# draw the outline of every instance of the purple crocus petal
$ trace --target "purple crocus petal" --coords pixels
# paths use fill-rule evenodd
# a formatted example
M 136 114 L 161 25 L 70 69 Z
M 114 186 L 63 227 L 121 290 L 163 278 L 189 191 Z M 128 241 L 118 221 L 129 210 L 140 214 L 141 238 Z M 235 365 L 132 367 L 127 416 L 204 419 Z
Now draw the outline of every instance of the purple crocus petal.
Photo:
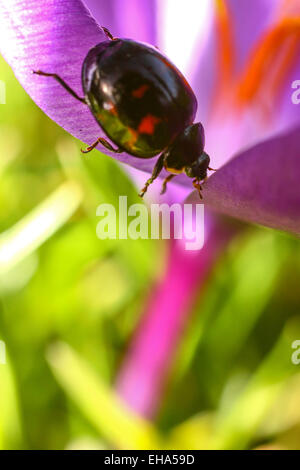
M 254 0 L 250 2 L 247 0 L 221 0 L 221 7 L 225 7 L 229 16 L 228 31 L 232 44 L 233 67 L 232 72 L 235 76 L 238 73 L 248 60 L 250 51 L 265 29 L 269 27 L 275 17 L 281 0 L 275 0 L 271 2 L 268 0 Z M 219 68 L 219 43 L 220 39 L 216 23 L 216 16 L 221 15 L 216 6 L 214 14 L 215 20 L 210 22 L 210 29 L 204 50 L 201 45 L 202 52 L 198 57 L 197 65 L 195 66 L 192 74 L 191 83 L 198 99 L 199 104 L 197 118 L 207 126 L 211 111 L 211 104 L 215 102 L 216 94 L 220 88 L 222 79 Z
M 231 20 L 232 30 L 232 37 L 235 50 L 235 65 L 234 69 L 235 73 L 240 72 L 245 65 L 246 62 L 253 47 L 263 34 L 272 24 L 277 16 L 279 7 L 283 0 L 253 0 L 250 2 L 247 0 L 226 0 L 226 2 Z
M 49 72 L 59 73 L 79 95 L 82 95 L 81 80 L 81 65 L 88 50 L 97 43 L 103 41 L 105 36 L 83 5 L 81 1 L 75 0 L 46 0 L 42 2 L 35 0 L 12 0 L 8 2 L 0 0 L 0 9 L 1 28 L 0 37 L 1 53 L 14 70 L 16 76 L 22 85 L 36 103 L 54 120 L 68 131 L 80 139 L 90 142 L 98 135 L 99 129 L 93 118 L 83 104 L 78 102 L 52 79 L 37 76 L 32 74 L 32 70 L 42 70 Z
M 217 84 L 216 41 L 214 27 L 214 22 L 210 18 L 211 28 L 207 38 L 205 38 L 205 47 L 202 47 L 202 52 L 199 56 L 197 61 L 195 60 L 196 64 L 191 72 L 191 77 L 190 82 L 198 101 L 198 106 L 196 120 L 202 122 L 205 128 L 207 126 L 211 112 L 211 106 L 214 99 Z
M 236 113 L 224 110 L 224 114 L 216 115 L 212 123 L 206 128 L 206 149 L 212 158 L 212 166 L 219 169 L 233 155 L 241 152 L 255 145 L 260 142 L 270 139 L 290 130 L 300 125 L 300 121 L 299 104 L 298 106 L 292 102 L 292 84 L 300 75 L 300 43 L 299 45 L 299 54 L 290 72 L 286 74 L 284 82 L 282 83 L 280 92 L 274 98 L 265 99 L 268 92 L 265 88 L 253 104 L 249 105 L 240 113 Z M 266 120 L 266 109 L 267 109 L 270 117 Z
M 266 79 L 258 95 L 241 109 L 237 105 L 237 88 L 238 78 L 248 65 L 257 44 L 265 38 L 266 32 L 279 22 L 282 15 L 296 15 L 296 5 L 300 4 L 298 0 L 294 1 L 294 9 L 281 9 L 283 3 L 278 0 L 271 2 L 267 0 L 254 0 L 251 4 L 245 0 L 223 0 L 219 3 L 227 8 L 228 17 L 222 19 L 223 11 L 216 8 L 215 14 L 224 22 L 222 35 L 226 29 L 231 39 L 232 69 L 228 79 L 227 87 L 223 90 L 223 83 L 219 49 L 220 33 L 213 22 L 207 45 L 207 49 L 201 57 L 198 67 L 198 72 L 194 76 L 192 82 L 198 98 L 199 105 L 197 118 L 203 122 L 206 130 L 207 152 L 212 156 L 212 164 L 217 168 L 224 164 L 232 155 L 246 149 L 283 131 L 287 131 L 300 122 L 300 116 L 296 108 L 291 101 L 291 83 L 298 75 L 300 64 L 300 52 L 295 54 L 291 70 L 289 71 L 290 64 L 282 65 L 281 73 L 283 77 L 279 91 L 275 96 L 271 95 L 270 80 Z
M 88 144 L 94 142 L 103 133 L 90 112 L 85 105 L 77 101 L 69 94 L 53 79 L 39 76 L 32 74 L 32 70 L 40 69 L 44 71 L 58 73 L 78 94 L 82 96 L 81 77 L 81 68 L 83 60 L 89 49 L 106 38 L 102 30 L 80 0 L 45 0 L 41 3 L 37 0 L 0 0 L 0 49 L 2 54 L 13 69 L 16 76 L 22 85 L 39 107 L 52 119 L 74 136 Z M 154 162 L 133 157 L 123 153 L 118 159 L 146 171 L 151 171 Z M 107 2 L 103 2 L 103 17 L 107 18 L 111 5 Z M 105 150 L 106 154 L 116 155 Z
M 297 59 L 290 71 L 285 80 L 284 86 L 282 87 L 280 95 L 278 99 L 278 112 L 276 118 L 276 123 L 274 123 L 277 131 L 280 132 L 284 131 L 289 128 L 294 127 L 300 124 L 300 115 L 299 104 L 297 105 L 293 102 L 292 98 L 293 92 L 297 91 L 292 87 L 293 82 L 300 79 L 300 42 L 299 42 L 297 54 Z
M 253 223 L 259 224 L 300 235 L 300 193 L 299 189 L 300 173 L 300 127 L 285 134 L 263 142 L 248 150 L 238 155 L 218 171 L 207 181 L 203 192 L 205 205 L 215 209 L 219 212 Z M 197 202 L 196 193 L 190 198 Z
M 130 407 L 140 414 L 149 418 L 153 416 L 157 410 L 175 352 L 187 322 L 190 316 L 191 308 L 196 296 L 201 290 L 203 283 L 219 256 L 236 231 L 226 226 L 222 222 L 218 221 L 210 214 L 206 214 L 205 225 L 207 239 L 202 250 L 195 252 L 186 252 L 181 240 L 171 241 L 165 276 L 162 281 L 153 292 L 147 311 L 143 316 L 121 368 L 116 383 L 116 387 L 120 395 Z
M 87 7 L 97 22 L 102 26 L 106 26 L 111 31 L 114 36 L 125 38 L 133 38 L 136 40 L 150 43 L 155 45 L 157 43 L 156 30 L 156 0 L 126 0 L 126 6 L 123 0 L 82 0 Z

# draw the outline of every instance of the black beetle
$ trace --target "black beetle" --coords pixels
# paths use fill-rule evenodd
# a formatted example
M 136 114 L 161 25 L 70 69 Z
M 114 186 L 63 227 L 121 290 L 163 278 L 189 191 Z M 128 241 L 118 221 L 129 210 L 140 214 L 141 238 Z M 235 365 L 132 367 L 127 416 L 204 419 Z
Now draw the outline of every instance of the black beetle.
M 113 147 L 107 140 L 101 137 L 82 153 L 88 153 L 100 143 L 107 149 L 116 153 L 126 152 L 140 158 L 151 158 L 160 154 L 152 173 L 139 194 L 142 198 L 149 185 L 157 178 L 164 167 L 170 174 L 163 182 L 162 194 L 165 192 L 167 183 L 177 174 L 185 172 L 188 177 L 193 178 L 193 184 L 202 199 L 200 182 L 207 178 L 207 170 L 213 170 L 209 166 L 210 158 L 204 151 L 204 130 L 201 123 L 194 123 L 197 107 L 197 100 L 189 84 L 179 70 L 164 56 L 155 47 L 131 40 L 114 38 L 108 30 L 102 27 L 109 40 L 100 43 L 89 51 L 82 65 L 82 84 L 84 92 L 84 98 L 79 97 L 57 74 L 34 70 L 35 74 L 53 77 L 75 98 L 88 106 L 104 132 L 117 147 Z

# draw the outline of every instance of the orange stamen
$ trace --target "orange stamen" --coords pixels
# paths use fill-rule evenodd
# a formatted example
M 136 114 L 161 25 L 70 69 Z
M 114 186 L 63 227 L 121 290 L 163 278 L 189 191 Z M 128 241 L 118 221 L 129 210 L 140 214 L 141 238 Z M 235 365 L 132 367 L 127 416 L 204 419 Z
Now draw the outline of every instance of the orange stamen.
M 231 20 L 227 5 L 225 0 L 215 0 L 216 10 L 216 26 L 218 43 L 219 73 L 219 78 L 218 83 L 226 85 L 230 80 L 232 76 L 233 71 L 234 55 L 234 50 L 232 32 L 232 27 Z
M 293 64 L 299 50 L 300 28 L 300 18 L 285 18 L 263 37 L 256 46 L 239 82 L 237 97 L 240 104 L 243 105 L 247 104 L 255 99 L 263 87 L 265 91 L 271 92 L 272 96 L 279 91 L 290 69 Z

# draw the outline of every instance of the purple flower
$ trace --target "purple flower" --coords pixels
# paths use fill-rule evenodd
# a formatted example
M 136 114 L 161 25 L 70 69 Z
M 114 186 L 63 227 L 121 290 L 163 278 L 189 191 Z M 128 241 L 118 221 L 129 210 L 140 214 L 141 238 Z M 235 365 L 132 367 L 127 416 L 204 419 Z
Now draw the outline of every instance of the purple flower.
M 203 122 L 206 132 L 206 148 L 212 159 L 212 165 L 220 170 L 207 181 L 204 193 L 205 204 L 232 216 L 300 234 L 300 212 L 299 197 L 295 187 L 299 169 L 299 134 L 300 116 L 299 109 L 291 102 L 292 82 L 300 76 L 300 36 L 299 0 L 288 2 L 255 0 L 250 4 L 244 0 L 219 0 L 211 3 L 206 37 L 198 47 L 198 57 L 193 56 L 193 66 L 184 71 L 196 94 L 199 103 L 197 119 Z M 117 36 L 125 36 L 159 45 L 156 20 L 164 2 L 128 0 L 125 9 L 122 0 L 46 0 L 42 3 L 35 0 L 0 0 L 0 45 L 2 54 L 11 65 L 18 79 L 35 102 L 55 121 L 73 135 L 89 144 L 102 134 L 88 108 L 73 99 L 56 81 L 32 75 L 33 68 L 59 73 L 78 93 L 82 94 L 80 79 L 82 62 L 88 50 L 105 38 L 100 25 L 105 25 Z M 153 159 L 145 160 L 122 154 L 117 158 L 138 169 L 150 172 L 153 167 Z M 191 189 L 191 181 L 182 175 L 175 180 Z M 190 38 L 184 36 L 183 40 L 186 44 Z
M 204 204 L 217 212 L 300 235 L 300 107 L 292 103 L 292 82 L 300 78 L 300 0 L 266 0 L 217 0 L 210 3 L 200 42 L 196 43 L 191 64 L 183 71 L 191 84 L 198 99 L 198 119 L 203 123 L 206 131 L 206 149 L 212 160 L 212 166 L 220 169 L 204 183 Z M 54 81 L 32 75 L 31 70 L 39 69 L 60 74 L 78 94 L 82 94 L 80 79 L 83 59 L 90 48 L 104 39 L 100 24 L 108 27 L 114 35 L 146 41 L 159 46 L 163 36 L 156 23 L 166 3 L 149 0 L 76 0 L 0 0 L 0 51 L 12 67 L 19 81 L 33 99 L 50 117 L 74 136 L 90 144 L 103 134 L 85 106 L 75 100 Z M 151 302 L 142 326 L 139 330 L 118 382 L 122 395 L 140 412 L 150 414 L 156 404 L 162 378 L 183 325 L 193 293 L 211 266 L 219 250 L 230 237 L 217 222 L 213 222 L 208 241 L 200 254 L 185 257 L 174 242 L 165 278 Z M 155 162 L 122 154 L 116 158 L 137 169 L 150 172 Z M 191 194 L 191 182 L 186 176 L 179 176 L 174 180 L 185 188 L 179 196 Z M 184 50 L 190 39 L 178 25 L 176 43 Z M 200 2 L 194 2 L 189 18 L 200 18 Z M 176 293 L 170 306 L 168 299 L 170 282 Z M 197 201 L 198 196 L 193 192 L 189 197 L 189 201 Z M 176 54 L 171 59 L 177 64 Z

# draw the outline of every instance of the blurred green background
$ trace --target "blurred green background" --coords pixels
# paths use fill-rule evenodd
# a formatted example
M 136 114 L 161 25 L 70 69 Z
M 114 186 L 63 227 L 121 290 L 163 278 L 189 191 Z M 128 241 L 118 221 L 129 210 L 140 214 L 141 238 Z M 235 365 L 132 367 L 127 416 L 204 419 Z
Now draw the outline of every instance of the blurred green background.
M 112 385 L 128 344 L 156 281 L 161 277 L 166 257 L 166 243 L 153 240 L 98 240 L 96 236 L 96 207 L 103 202 L 117 204 L 119 195 L 128 194 L 128 205 L 139 201 L 136 188 L 122 167 L 112 159 L 95 151 L 87 157 L 81 157 L 79 143 L 46 117 L 28 97 L 5 62 L 0 57 L 0 79 L 6 83 L 6 104 L 0 106 L 0 338 L 6 345 L 7 364 L 0 364 L 0 449 L 141 448 L 199 449 L 204 448 L 300 448 L 300 367 L 291 363 L 292 342 L 300 338 L 300 245 L 298 240 L 267 229 L 250 227 L 234 240 L 218 262 L 194 308 L 191 319 L 176 355 L 167 390 L 154 423 L 148 423 L 125 408 L 114 395 Z

